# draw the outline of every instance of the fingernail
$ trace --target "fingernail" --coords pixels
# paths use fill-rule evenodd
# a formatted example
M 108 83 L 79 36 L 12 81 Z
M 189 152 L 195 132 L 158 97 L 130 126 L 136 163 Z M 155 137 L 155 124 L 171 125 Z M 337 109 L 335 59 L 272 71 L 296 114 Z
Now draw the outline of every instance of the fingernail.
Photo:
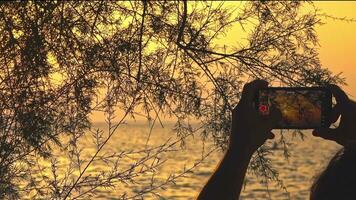
M 312 133 L 313 136 L 318 136 L 319 135 L 317 130 L 313 130 Z

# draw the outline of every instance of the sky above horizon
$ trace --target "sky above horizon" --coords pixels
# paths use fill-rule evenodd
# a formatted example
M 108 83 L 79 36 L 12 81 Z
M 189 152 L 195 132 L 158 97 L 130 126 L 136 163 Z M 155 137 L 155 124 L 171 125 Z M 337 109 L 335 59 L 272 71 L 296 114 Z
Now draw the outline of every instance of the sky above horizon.
M 335 74 L 342 73 L 347 85 L 343 87 L 346 91 L 356 99 L 356 69 L 352 66 L 356 66 L 356 57 L 354 54 L 356 51 L 356 38 L 355 40 L 356 32 L 356 2 L 352 1 L 313 1 L 314 5 L 318 9 L 320 14 L 323 13 L 330 16 L 338 18 L 354 19 L 354 22 L 350 22 L 339 20 L 335 20 L 331 18 L 320 18 L 323 25 L 317 25 L 315 28 L 319 41 L 319 57 L 323 68 L 327 68 Z M 238 44 L 244 36 L 241 37 L 241 29 L 239 24 L 235 24 L 227 33 L 226 36 L 220 39 L 219 43 L 226 44 Z M 242 4 L 245 2 L 235 2 L 229 1 L 225 3 L 227 7 L 232 6 L 236 6 L 236 4 Z M 307 5 L 301 9 L 301 12 L 308 12 L 311 7 Z
M 317 1 L 313 3 L 321 12 L 334 17 L 340 18 L 355 19 L 355 21 L 351 22 L 336 20 L 329 18 L 320 18 L 324 24 L 316 27 L 316 31 L 319 39 L 319 56 L 322 66 L 327 68 L 335 74 L 342 73 L 342 77 L 344 77 L 347 85 L 342 87 L 352 99 L 356 99 L 356 39 L 356 2 L 352 1 Z M 230 45 L 239 28 L 238 25 L 233 26 L 229 32 L 234 34 L 228 34 L 220 40 Z M 96 113 L 92 115 L 93 122 L 97 122 L 104 121 L 104 115 L 101 113 Z M 244 2 L 227 2 L 227 4 L 233 4 L 238 3 L 240 4 Z
M 319 26 L 316 30 L 319 37 L 320 48 L 319 49 L 319 55 L 322 65 L 328 68 L 335 73 L 343 72 L 343 77 L 345 77 L 347 86 L 342 87 L 349 94 L 351 98 L 356 99 L 356 55 L 355 57 L 356 49 L 356 22 L 350 22 L 328 19 L 322 19 L 326 24 Z M 344 1 L 340 2 L 332 1 L 324 1 L 320 2 L 315 2 L 315 5 L 326 13 L 336 17 L 343 17 L 356 19 L 356 2 L 352 1 Z

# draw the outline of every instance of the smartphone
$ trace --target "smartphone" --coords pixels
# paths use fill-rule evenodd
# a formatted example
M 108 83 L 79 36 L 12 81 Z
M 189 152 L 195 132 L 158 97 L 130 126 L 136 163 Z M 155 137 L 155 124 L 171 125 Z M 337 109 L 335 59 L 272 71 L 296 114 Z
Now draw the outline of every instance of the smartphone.
M 282 118 L 274 129 L 311 129 L 330 126 L 329 125 L 328 117 L 332 107 L 332 94 L 327 88 L 319 87 L 270 87 L 268 88 L 260 89 L 257 94 L 255 100 L 255 106 L 259 113 L 266 116 L 270 113 L 271 106 L 273 106 L 281 112 Z

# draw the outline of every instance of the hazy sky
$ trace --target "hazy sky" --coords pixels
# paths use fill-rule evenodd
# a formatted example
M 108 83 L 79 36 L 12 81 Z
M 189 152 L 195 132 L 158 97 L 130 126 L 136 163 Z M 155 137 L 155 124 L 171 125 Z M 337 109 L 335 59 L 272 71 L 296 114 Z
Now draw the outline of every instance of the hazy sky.
M 320 11 L 318 12 L 340 18 L 344 17 L 349 18 L 354 18 L 355 22 L 352 23 L 339 20 L 335 20 L 328 18 L 320 18 L 324 24 L 316 27 L 316 31 L 319 39 L 320 47 L 319 46 L 320 59 L 323 67 L 329 68 L 332 72 L 337 73 L 343 72 L 343 75 L 346 79 L 347 87 L 346 85 L 345 90 L 356 98 L 356 55 L 355 57 L 356 50 L 356 2 L 350 1 L 317 1 L 313 3 Z M 227 36 L 221 39 L 222 43 L 229 44 L 233 44 L 237 43 L 237 40 L 241 40 L 244 36 L 241 37 L 240 26 L 241 25 L 237 24 L 225 35 Z M 239 4 L 243 4 L 242 2 L 226 2 L 227 6 Z M 307 9 L 303 9 L 302 12 L 307 11 Z
M 317 28 L 317 32 L 319 37 L 321 47 L 319 51 L 322 65 L 328 68 L 335 73 L 342 72 L 348 85 L 343 88 L 356 99 L 356 28 L 356 22 L 350 23 L 328 19 L 324 20 L 327 23 Z M 326 1 L 324 2 L 316 2 L 315 5 L 326 13 L 334 16 L 352 18 L 356 19 L 356 2 L 352 1 L 334 1 L 332 2 Z
M 348 22 L 327 18 L 323 18 L 324 25 L 316 27 L 316 30 L 319 38 L 320 48 L 319 46 L 320 59 L 323 66 L 329 68 L 332 72 L 337 73 L 342 72 L 346 80 L 347 86 L 344 86 L 345 91 L 349 94 L 351 98 L 356 99 L 356 36 L 356 22 Z M 350 1 L 325 1 L 321 2 L 315 2 L 315 6 L 325 13 L 337 17 L 356 18 L 356 2 Z M 239 28 L 237 25 L 228 32 L 232 33 L 221 39 L 224 43 L 229 44 L 233 43 Z M 91 117 L 95 121 L 104 121 L 104 116 L 100 113 L 96 113 Z M 238 4 L 242 2 L 227 2 L 227 4 Z

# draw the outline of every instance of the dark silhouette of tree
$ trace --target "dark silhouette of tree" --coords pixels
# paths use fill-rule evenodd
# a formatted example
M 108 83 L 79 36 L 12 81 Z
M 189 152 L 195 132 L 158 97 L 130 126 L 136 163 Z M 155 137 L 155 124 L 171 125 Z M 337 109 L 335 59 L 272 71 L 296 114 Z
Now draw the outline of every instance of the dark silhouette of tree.
M 177 119 L 175 129 L 181 141 L 198 131 L 203 137 L 212 136 L 219 147 L 224 147 L 230 128 L 231 110 L 240 97 L 241 87 L 246 79 L 262 78 L 272 81 L 278 81 L 285 85 L 296 86 L 322 85 L 329 82 L 338 83 L 344 81 L 321 66 L 317 52 L 318 44 L 314 27 L 321 23 L 317 10 L 300 15 L 300 9 L 304 4 L 312 7 L 312 3 L 277 1 L 251 1 L 228 8 L 214 2 L 158 1 L 142 1 L 120 2 L 106 1 L 84 2 L 71 1 L 67 2 L 55 1 L 37 2 L 0 2 L 0 178 L 0 198 L 19 198 L 32 192 L 39 197 L 58 199 L 89 197 L 97 188 L 112 186 L 117 182 L 134 179 L 136 174 L 118 170 L 114 164 L 112 173 L 94 176 L 86 173 L 87 168 L 95 161 L 105 157 L 99 156 L 104 146 L 127 116 L 143 115 L 154 124 L 161 121 L 162 116 Z M 88 115 L 94 111 L 106 112 L 109 131 L 106 135 L 98 130 L 93 133 L 97 142 L 97 151 L 90 160 L 81 161 L 78 140 L 89 132 L 91 125 Z M 246 44 L 235 46 L 228 44 L 220 45 L 216 42 L 234 24 L 240 24 L 248 36 Z M 60 148 L 69 152 L 71 170 L 63 178 L 58 178 L 58 161 L 52 154 L 52 148 Z M 34 179 L 36 160 L 39 156 L 51 161 L 52 179 Z M 168 150 L 171 144 L 162 144 L 161 148 L 146 149 L 141 161 L 134 164 L 134 170 L 149 160 L 155 159 L 155 155 Z M 266 162 L 260 162 L 262 157 L 251 165 L 258 174 L 273 180 L 276 174 L 265 169 Z M 174 180 L 167 181 L 137 193 L 136 196 L 152 193 Z M 201 128 L 193 129 L 187 121 L 188 117 L 200 120 Z M 115 110 L 124 111 L 123 118 L 115 122 Z M 236 34 L 236 41 L 243 40 Z M 122 199 L 130 198 L 123 193 Z M 118 153 L 111 157 L 119 159 Z M 146 168 L 151 171 L 156 165 Z M 135 173 L 146 173 L 145 169 Z M 262 149 L 257 155 L 264 154 Z

